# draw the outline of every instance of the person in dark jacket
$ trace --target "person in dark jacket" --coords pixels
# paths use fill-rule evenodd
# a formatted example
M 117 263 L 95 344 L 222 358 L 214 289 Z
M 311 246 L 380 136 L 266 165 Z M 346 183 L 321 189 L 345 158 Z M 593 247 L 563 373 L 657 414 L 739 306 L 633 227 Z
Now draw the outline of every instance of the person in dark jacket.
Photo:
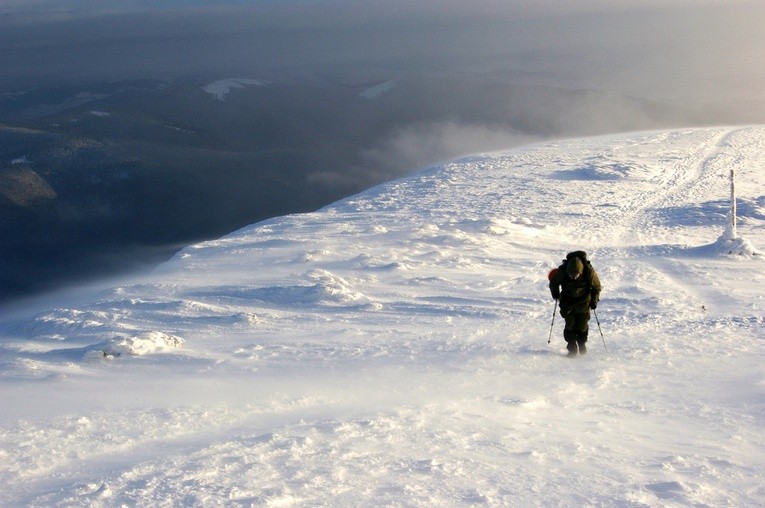
M 576 251 L 568 254 L 566 258 L 560 266 L 550 274 L 549 287 L 553 298 L 559 301 L 560 314 L 565 319 L 564 338 L 567 343 L 568 357 L 586 353 L 586 344 L 588 337 L 590 310 L 596 308 L 600 297 L 601 285 L 597 274 L 583 251 Z

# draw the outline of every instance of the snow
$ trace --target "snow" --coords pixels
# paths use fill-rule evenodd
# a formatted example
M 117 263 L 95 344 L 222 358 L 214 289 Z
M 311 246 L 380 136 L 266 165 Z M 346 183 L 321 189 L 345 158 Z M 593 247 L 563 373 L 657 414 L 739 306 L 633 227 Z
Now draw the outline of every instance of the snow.
M 79 297 L 64 296 L 35 313 L 15 312 L 0 328 L 0 506 L 761 506 L 765 501 L 765 372 L 764 368 L 765 274 L 765 126 L 670 130 L 548 142 L 500 153 L 475 155 L 419 171 L 311 213 L 286 216 L 258 223 L 219 239 L 189 246 L 152 273 Z M 554 308 L 545 276 L 570 250 L 587 250 L 604 286 L 586 357 L 566 358 L 560 315 L 554 320 L 552 345 L 547 343 Z M 736 239 L 726 235 L 730 167 L 737 169 L 738 221 Z
M 389 80 L 382 83 L 372 87 L 366 89 L 360 93 L 360 96 L 367 99 L 374 99 L 378 98 L 385 93 L 393 89 L 396 84 L 396 80 Z
M 225 101 L 226 96 L 233 89 L 243 88 L 246 86 L 263 86 L 267 83 L 261 80 L 245 78 L 228 78 L 213 82 L 203 87 L 204 91 L 214 96 L 218 101 Z

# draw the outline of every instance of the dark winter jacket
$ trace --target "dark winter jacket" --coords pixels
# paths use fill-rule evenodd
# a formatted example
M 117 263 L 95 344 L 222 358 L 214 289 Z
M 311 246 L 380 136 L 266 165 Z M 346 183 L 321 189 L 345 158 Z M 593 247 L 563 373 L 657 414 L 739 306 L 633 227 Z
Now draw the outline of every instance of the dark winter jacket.
M 553 298 L 559 298 L 560 310 L 564 315 L 572 311 L 578 314 L 589 313 L 589 309 L 595 307 L 599 300 L 601 289 L 600 281 L 595 270 L 587 259 L 583 251 L 571 252 L 550 279 L 549 287 Z M 577 258 L 581 263 L 581 275 L 573 280 L 567 272 L 576 271 L 569 269 L 569 263 L 576 263 Z

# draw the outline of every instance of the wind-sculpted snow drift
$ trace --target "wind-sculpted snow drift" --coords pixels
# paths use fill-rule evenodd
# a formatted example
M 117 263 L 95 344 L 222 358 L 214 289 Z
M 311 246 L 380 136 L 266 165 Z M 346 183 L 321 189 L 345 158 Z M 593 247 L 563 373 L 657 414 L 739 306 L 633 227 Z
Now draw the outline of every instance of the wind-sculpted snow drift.
M 492 506 L 756 506 L 765 503 L 765 421 L 763 363 L 765 210 L 765 127 L 720 128 L 638 133 L 550 142 L 502 153 L 477 155 L 423 170 L 310 213 L 281 217 L 252 225 L 219 239 L 190 246 L 151 274 L 85 296 L 80 305 L 69 297 L 39 313 L 4 322 L 0 344 L 0 506 L 248 506 L 252 505 L 413 506 L 487 505 Z M 587 356 L 566 360 L 560 317 L 554 321 L 552 345 L 547 346 L 553 308 L 545 276 L 570 250 L 585 249 L 599 272 L 604 289 Z M 736 169 L 739 211 L 737 237 L 726 236 L 730 168 Z

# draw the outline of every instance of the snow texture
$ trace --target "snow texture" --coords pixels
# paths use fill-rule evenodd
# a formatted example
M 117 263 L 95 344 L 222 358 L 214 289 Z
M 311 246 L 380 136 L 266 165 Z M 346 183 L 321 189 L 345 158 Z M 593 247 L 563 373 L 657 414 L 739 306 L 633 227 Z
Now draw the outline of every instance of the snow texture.
M 6 315 L 0 334 L 0 506 L 664 506 L 762 506 L 765 502 L 765 389 L 764 352 L 765 126 L 676 130 L 548 142 L 501 153 L 476 155 L 423 170 L 310 213 L 275 218 L 185 249 L 153 273 L 97 290 L 67 294 L 37 310 L 18 309 Z M 545 278 L 570 250 L 585 249 L 604 283 L 601 301 L 591 325 L 588 355 L 566 359 L 560 315 L 554 319 L 552 345 L 547 344 L 554 309 Z M 730 167 L 736 166 L 739 218 L 736 239 L 725 236 Z

